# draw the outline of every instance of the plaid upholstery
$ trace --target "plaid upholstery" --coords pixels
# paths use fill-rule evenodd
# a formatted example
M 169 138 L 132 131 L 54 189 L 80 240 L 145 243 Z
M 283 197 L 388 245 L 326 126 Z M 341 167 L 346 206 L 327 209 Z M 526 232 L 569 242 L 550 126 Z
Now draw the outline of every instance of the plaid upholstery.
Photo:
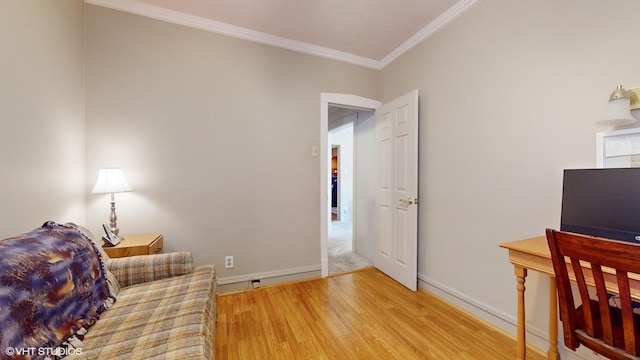
M 216 313 L 215 292 L 215 270 L 213 266 L 199 266 L 186 275 L 169 277 L 151 282 L 144 282 L 122 288 L 117 297 L 116 303 L 109 309 L 105 311 L 83 340 L 82 355 L 72 357 L 79 359 L 213 359 L 215 352 L 214 344 Z M 130 261 L 125 268 L 135 269 L 135 275 L 127 276 L 124 283 L 135 282 L 141 278 L 159 279 L 131 264 L 139 261 Z M 151 260 L 154 269 L 161 263 L 167 265 L 164 261 Z M 122 274 L 122 267 L 116 267 L 115 275 Z M 150 260 L 148 256 L 139 256 L 124 259 L 146 258 Z M 161 257 L 167 254 L 150 256 Z M 178 264 L 178 268 L 185 269 Z
M 107 281 L 107 283 L 109 287 L 111 292 L 117 296 L 121 289 L 120 283 L 112 272 L 106 269 L 105 273 Z
M 110 259 L 106 261 L 106 267 L 118 280 L 121 287 L 125 287 L 138 284 L 166 278 L 191 273 L 193 266 L 193 262 L 191 253 L 185 252 L 174 252 L 164 254 L 136 256 Z

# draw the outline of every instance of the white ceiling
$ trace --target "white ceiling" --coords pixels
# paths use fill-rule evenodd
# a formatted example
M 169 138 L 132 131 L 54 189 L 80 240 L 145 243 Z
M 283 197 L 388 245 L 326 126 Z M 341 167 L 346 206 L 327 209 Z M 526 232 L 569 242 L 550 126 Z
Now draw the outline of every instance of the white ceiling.
M 438 30 L 478 2 L 479 0 L 244 0 L 84 0 L 88 3 L 124 11 L 227 35 L 289 49 L 296 51 L 330 58 L 372 68 L 381 69 L 401 54 Z

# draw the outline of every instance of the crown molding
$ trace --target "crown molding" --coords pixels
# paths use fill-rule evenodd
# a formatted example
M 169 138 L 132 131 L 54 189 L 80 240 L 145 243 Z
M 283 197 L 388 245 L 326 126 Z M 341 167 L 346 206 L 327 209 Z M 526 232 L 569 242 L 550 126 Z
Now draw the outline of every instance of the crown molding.
M 277 47 L 309 55 L 318 56 L 359 66 L 380 70 L 392 62 L 398 57 L 433 34 L 480 1 L 481 0 L 461 0 L 416 34 L 381 60 L 372 59 L 324 47 L 285 38 L 209 19 L 131 0 L 85 0 L 85 3 L 121 11 L 172 23 L 215 33 L 258 43 Z
M 400 56 L 426 39 L 444 27 L 455 19 L 480 2 L 480 0 L 460 0 L 437 18 L 386 56 L 380 61 L 380 69 L 384 68 Z

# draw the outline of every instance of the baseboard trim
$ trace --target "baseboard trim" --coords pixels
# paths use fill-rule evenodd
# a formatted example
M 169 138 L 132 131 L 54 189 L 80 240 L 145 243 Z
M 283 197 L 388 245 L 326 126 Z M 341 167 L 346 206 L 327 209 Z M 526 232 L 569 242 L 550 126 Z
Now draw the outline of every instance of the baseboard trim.
M 419 287 L 423 288 L 437 295 L 459 307 L 482 319 L 492 325 L 510 334 L 516 334 L 517 322 L 514 317 L 492 307 L 455 290 L 423 274 L 418 273 Z M 547 349 L 549 341 L 548 331 L 527 323 L 527 343 L 538 349 Z
M 309 278 L 319 277 L 321 269 L 320 265 L 313 265 L 311 266 L 285 269 L 273 271 L 257 273 L 221 278 L 217 279 L 218 293 L 222 293 L 232 291 L 236 291 L 244 287 L 248 288 L 250 280 L 255 279 L 261 279 L 261 286 L 270 285 Z

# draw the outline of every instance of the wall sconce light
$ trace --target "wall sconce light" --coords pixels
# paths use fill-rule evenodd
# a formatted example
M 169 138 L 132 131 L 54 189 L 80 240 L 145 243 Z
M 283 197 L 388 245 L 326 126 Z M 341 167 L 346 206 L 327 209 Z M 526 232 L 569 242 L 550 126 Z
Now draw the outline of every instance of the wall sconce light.
M 638 100 L 638 95 L 640 92 L 640 88 L 628 90 L 623 89 L 620 84 L 615 91 L 611 94 L 608 107 L 603 119 L 596 122 L 601 125 L 618 126 L 630 125 L 636 123 L 637 121 L 632 115 L 630 110 L 640 108 L 640 103 Z
M 113 234 L 117 235 L 119 234 L 119 230 L 117 226 L 117 218 L 115 210 L 115 204 L 114 195 L 115 193 L 132 191 L 124 177 L 122 169 L 118 168 L 104 168 L 99 170 L 98 178 L 94 187 L 91 193 L 111 193 L 111 198 L 110 229 Z

